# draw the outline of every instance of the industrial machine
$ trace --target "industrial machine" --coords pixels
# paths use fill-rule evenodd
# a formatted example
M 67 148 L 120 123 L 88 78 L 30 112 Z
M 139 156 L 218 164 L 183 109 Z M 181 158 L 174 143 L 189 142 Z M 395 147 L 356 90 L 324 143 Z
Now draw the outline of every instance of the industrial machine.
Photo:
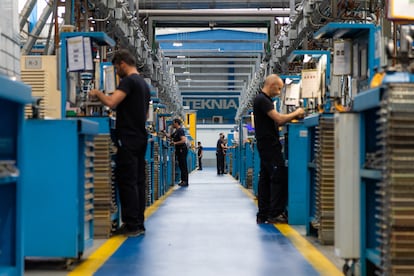
M 0 76 L 0 104 L 1 108 L 0 123 L 2 127 L 0 130 L 0 229 L 1 236 L 0 249 L 0 275 L 14 276 L 23 275 L 24 271 L 24 261 L 23 232 L 25 220 L 24 205 L 29 203 L 24 200 L 22 195 L 23 187 L 22 174 L 25 168 L 23 164 L 23 142 L 22 137 L 24 137 L 24 106 L 32 101 L 31 92 L 29 87 L 19 82 L 14 81 L 4 76 Z
M 55 120 L 35 120 L 27 120 L 24 130 L 25 134 L 23 138 L 23 162 L 25 169 L 22 174 L 22 198 L 25 203 L 23 208 L 24 216 L 24 257 L 62 258 L 67 260 L 67 265 L 81 257 L 85 250 L 93 245 L 94 221 L 94 162 L 95 156 L 93 138 L 98 132 L 98 124 L 87 120 L 79 119 Z
M 414 84 L 412 43 L 414 36 L 414 28 L 410 25 L 401 25 L 398 43 L 400 47 L 394 50 L 389 47 L 390 58 L 394 60 L 395 65 L 388 67 L 386 71 L 378 74 L 372 82 L 373 88 L 361 92 L 355 98 L 353 110 L 359 113 L 361 118 L 360 127 L 361 131 L 360 182 L 361 221 L 360 242 L 360 269 L 361 275 L 379 274 L 384 275 L 409 275 L 414 273 L 413 258 L 414 254 L 411 237 L 414 230 L 414 221 L 411 214 L 414 209 L 412 202 L 412 172 L 413 146 L 412 141 Z

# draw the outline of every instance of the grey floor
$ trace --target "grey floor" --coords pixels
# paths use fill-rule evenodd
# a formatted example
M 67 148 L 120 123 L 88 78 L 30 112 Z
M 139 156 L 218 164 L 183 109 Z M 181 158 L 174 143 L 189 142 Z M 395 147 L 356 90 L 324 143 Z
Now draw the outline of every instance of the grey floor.
M 56 259 L 31 258 L 26 260 L 26 264 L 25 275 L 47 276 L 52 275 L 54 276 L 67 275 L 70 270 L 66 268 L 66 260 Z M 312 244 L 335 265 L 341 271 L 344 261 L 335 255 L 333 246 L 327 246 L 321 245 L 318 241 L 316 237 L 307 237 L 306 234 L 305 226 L 291 226 L 304 237 Z M 95 240 L 93 247 L 88 249 L 83 255 L 83 259 L 85 259 L 103 244 L 107 240 Z M 201 172 L 194 171 L 190 176 L 190 183 L 192 178 L 197 179 L 201 176 Z M 204 168 L 203 173 L 210 169 L 214 171 L 213 168 Z M 231 179 L 231 177 L 227 175 L 223 176 L 223 177 Z M 72 267 L 77 265 L 73 264 Z

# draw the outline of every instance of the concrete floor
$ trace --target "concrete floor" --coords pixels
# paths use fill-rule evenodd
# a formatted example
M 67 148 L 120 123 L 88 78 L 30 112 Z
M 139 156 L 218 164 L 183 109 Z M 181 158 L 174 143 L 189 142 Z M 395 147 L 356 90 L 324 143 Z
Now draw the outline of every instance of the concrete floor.
M 222 197 L 220 194 L 216 195 L 212 194 L 216 199 L 219 198 L 221 200 L 207 199 L 204 193 L 209 193 L 209 190 L 215 190 L 222 194 L 226 192 L 220 183 L 230 183 L 229 186 L 233 193 L 237 192 L 238 187 L 237 182 L 228 175 L 222 176 L 216 176 L 214 167 L 207 167 L 202 171 L 195 171 L 190 176 L 190 184 L 189 191 L 191 192 L 186 194 L 192 195 L 197 198 L 197 201 L 191 201 L 191 196 L 178 199 L 173 197 L 179 196 L 182 193 L 184 188 L 174 188 L 178 189 L 169 197 L 174 196 L 170 199 L 175 203 L 168 202 L 171 206 L 172 211 L 169 215 L 165 212 L 166 208 L 159 211 L 162 218 L 150 217 L 147 224 L 147 232 L 156 230 L 157 231 L 165 231 L 154 225 L 166 220 L 171 221 L 168 217 L 171 215 L 174 221 L 178 219 L 178 217 L 180 208 L 189 208 L 201 200 L 206 200 L 205 204 L 197 208 L 202 208 L 204 212 L 211 212 L 206 208 L 210 208 L 207 206 L 213 206 L 212 210 L 218 211 L 214 207 L 215 205 L 218 209 L 218 204 L 229 196 Z M 32 258 L 26 260 L 26 266 L 25 275 L 34 275 L 38 276 L 49 275 L 58 276 L 63 275 L 67 275 L 69 271 L 65 266 L 67 261 L 58 259 L 58 260 Z M 315 237 L 307 237 L 305 234 L 305 226 L 291 226 L 315 247 L 333 264 L 341 271 L 344 261 L 334 255 L 334 246 L 322 246 Z M 252 200 L 243 194 L 242 198 L 232 199 L 232 204 L 227 204 L 225 209 L 221 211 L 225 214 L 221 217 L 228 220 L 228 216 L 234 216 L 231 214 L 225 212 L 234 212 L 235 210 L 231 211 L 231 206 L 234 205 L 234 200 L 240 201 L 243 206 L 247 203 L 248 206 Z M 107 240 L 95 240 L 93 247 L 88 249 L 83 255 L 83 259 L 86 259 L 102 245 Z M 248 221 L 248 224 L 244 224 L 243 228 L 249 228 L 249 231 L 256 231 L 257 227 L 254 222 L 255 216 L 250 214 L 255 213 L 255 210 L 250 210 Z M 111 270 L 102 268 L 94 275 L 111 275 Z M 208 235 L 203 232 L 203 228 L 197 228 L 195 230 L 199 236 Z M 222 230 L 231 236 L 231 232 L 238 231 L 234 228 L 230 228 Z M 244 218 L 237 218 L 236 223 L 240 224 L 247 223 L 244 216 Z M 192 214 L 184 211 L 182 220 Z M 192 234 L 190 233 L 184 233 L 184 239 Z M 189 200 L 185 205 L 181 205 L 183 200 Z M 155 273 L 149 275 L 164 275 L 161 273 Z M 76 268 L 76 264 L 73 264 L 70 269 Z M 252 235 L 246 233 L 246 239 Z M 135 273 L 133 274 L 122 274 L 125 275 L 136 275 Z M 169 263 L 170 271 L 171 273 L 171 263 Z M 239 275 L 249 275 L 247 274 L 239 273 Z M 204 229 L 206 229 L 206 224 L 203 224 Z M 125 253 L 130 255 L 136 253 Z M 150 235 L 146 235 L 147 240 Z M 232 186 L 232 182 L 236 184 Z M 193 211 L 197 213 L 197 209 Z M 225 219 L 221 224 L 225 223 Z M 194 226 L 198 224 L 190 224 Z M 205 241 L 209 241 L 207 237 Z M 170 273 L 167 275 L 175 275 Z M 262 275 L 269 275 L 267 274 L 259 274 Z M 269 254 L 273 254 L 270 251 Z M 290 274 L 294 276 L 298 275 Z

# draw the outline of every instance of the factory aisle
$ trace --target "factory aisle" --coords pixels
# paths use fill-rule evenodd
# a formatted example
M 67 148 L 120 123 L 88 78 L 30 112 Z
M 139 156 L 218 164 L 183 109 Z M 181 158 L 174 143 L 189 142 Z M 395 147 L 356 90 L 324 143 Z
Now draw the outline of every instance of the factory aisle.
M 147 230 L 144 236 L 133 238 L 116 237 L 111 239 L 74 270 L 69 275 L 137 275 L 154 276 L 177 275 L 217 276 L 224 275 L 252 276 L 271 275 L 332 275 L 341 275 L 340 271 L 310 244 L 296 244 L 305 241 L 295 230 L 286 225 L 259 225 L 255 224 L 256 207 L 252 197 L 229 175 L 217 176 L 214 168 L 207 168 L 202 171 L 195 171 L 190 176 L 190 184 L 188 188 L 177 187 L 161 202 L 156 210 L 147 218 L 146 225 Z M 290 236 L 294 243 L 284 235 Z M 297 248 L 302 248 L 302 254 Z

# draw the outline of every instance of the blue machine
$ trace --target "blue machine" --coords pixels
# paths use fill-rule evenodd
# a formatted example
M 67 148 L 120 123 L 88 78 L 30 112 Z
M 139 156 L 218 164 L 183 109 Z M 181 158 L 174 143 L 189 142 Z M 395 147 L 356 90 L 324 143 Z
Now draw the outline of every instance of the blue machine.
M 96 169 L 95 174 L 95 191 L 96 195 L 95 205 L 96 225 L 100 225 L 95 230 L 95 237 L 104 238 L 108 238 L 112 230 L 120 225 L 120 209 L 118 196 L 114 180 L 112 176 L 114 169 L 113 163 L 116 154 L 112 152 L 113 129 L 115 124 L 115 119 L 109 115 L 109 109 L 105 107 L 99 102 L 90 102 L 88 95 L 90 89 L 95 88 L 109 92 L 113 91 L 116 87 L 115 80 L 115 70 L 111 63 L 106 61 L 100 61 L 99 66 L 92 67 L 88 67 L 87 60 L 87 46 L 95 46 L 91 50 L 90 54 L 95 61 L 98 57 L 106 56 L 106 51 L 101 47 L 105 46 L 114 47 L 116 42 L 105 33 L 101 32 L 71 32 L 60 34 L 61 42 L 60 81 L 62 96 L 62 118 L 69 117 L 81 117 L 93 121 L 99 125 L 99 132 L 94 141 L 96 147 L 95 151 L 97 156 L 95 165 Z M 83 41 L 85 54 L 85 62 L 84 67 L 80 66 L 77 70 L 71 69 L 70 62 L 73 54 L 69 44 L 75 44 L 76 40 Z M 95 76 L 99 75 L 99 82 L 95 82 Z
M 254 154 L 253 149 L 254 149 L 253 145 L 254 141 L 252 132 L 251 127 L 251 115 L 244 115 L 239 123 L 239 145 L 237 148 L 238 153 L 237 166 L 238 170 L 239 180 L 242 185 L 247 188 L 252 188 L 253 186 L 252 182 L 253 178 L 253 169 L 254 159 L 253 161 Z
M 80 258 L 85 250 L 92 246 L 93 236 L 93 214 L 94 210 L 93 199 L 94 186 L 93 173 L 94 151 L 93 138 L 98 132 L 98 124 L 93 122 L 79 119 L 71 120 L 28 120 L 25 128 L 23 161 L 26 169 L 22 174 L 23 186 L 22 197 L 25 202 L 24 210 L 25 218 L 24 237 L 25 241 L 24 246 L 25 256 L 75 258 Z
M 383 154 L 393 154 L 393 150 L 398 150 L 410 152 L 411 146 L 408 138 L 403 138 L 397 147 L 398 136 L 385 145 L 377 139 L 381 128 L 380 110 L 387 97 L 393 93 L 400 99 L 392 106 L 394 114 L 405 114 L 406 119 L 412 118 L 413 109 L 406 97 L 413 94 L 414 86 L 414 75 L 407 72 L 387 72 L 381 86 L 361 92 L 355 97 L 353 110 L 360 113 L 361 119 L 361 135 L 360 140 L 361 158 L 360 162 L 361 190 L 360 194 L 361 212 L 361 235 L 360 240 L 361 248 L 360 253 L 361 275 L 370 275 L 379 269 L 387 271 L 397 263 L 407 264 L 407 269 L 410 269 L 410 258 L 401 258 L 399 254 L 388 254 L 390 248 L 399 249 L 398 241 L 391 236 L 398 236 L 399 229 L 406 231 L 412 231 L 413 220 L 401 224 L 397 219 L 399 212 L 388 199 L 390 191 L 380 187 L 390 187 L 397 184 L 393 189 L 396 199 L 405 193 L 403 187 L 398 188 L 399 177 L 409 177 L 409 173 L 403 171 L 392 179 L 386 173 L 393 169 L 396 173 L 398 168 L 392 158 L 397 156 L 387 156 L 391 159 L 387 164 L 378 163 L 378 158 L 374 156 L 384 148 L 388 147 L 388 152 Z M 412 120 L 406 120 L 404 124 L 404 132 L 412 128 Z M 389 128 L 394 127 L 395 135 L 399 135 L 394 125 Z M 389 120 L 394 120 L 393 115 L 389 115 Z M 383 181 L 384 185 L 377 185 Z M 400 162 L 399 166 L 404 165 Z M 411 198 L 410 194 L 406 195 Z
M 61 105 L 62 118 L 66 117 L 68 112 L 66 105 L 70 102 L 72 106 L 78 109 L 76 112 L 81 112 L 83 116 L 89 116 L 96 113 L 92 105 L 88 106 L 89 105 L 87 97 L 88 92 L 93 86 L 93 66 L 92 67 L 86 63 L 88 53 L 84 52 L 85 58 L 85 64 L 74 66 L 71 70 L 70 61 L 75 58 L 73 53 L 69 47 L 69 43 L 77 45 L 72 40 L 79 38 L 86 46 L 88 42 L 90 46 L 94 45 L 101 46 L 115 46 L 115 41 L 105 33 L 101 32 L 64 32 L 60 34 L 61 44 L 60 77 L 60 84 L 62 96 Z M 106 87 L 100 87 L 100 85 L 104 85 L 105 81 L 98 83 L 94 87 L 103 89 Z M 93 58 L 92 49 L 89 58 Z M 101 79 L 103 80 L 104 75 L 101 71 Z M 114 78 L 112 83 L 116 82 Z M 101 68 L 106 64 L 103 64 Z M 114 74 L 112 77 L 115 78 Z
M 0 76 L 0 104 L 1 108 L 0 123 L 1 127 L 0 132 L 0 233 L 0 275 L 11 276 L 23 275 L 24 271 L 23 231 L 25 220 L 23 209 L 23 204 L 27 204 L 22 196 L 22 177 L 20 173 L 25 169 L 22 161 L 23 147 L 22 138 L 24 135 L 24 105 L 32 102 L 31 89 L 22 83 L 11 80 L 3 76 Z
M 340 43 L 346 43 L 347 51 L 352 53 L 344 63 L 339 63 L 339 67 L 349 67 L 349 71 L 336 74 L 341 80 L 341 87 L 337 93 L 339 97 L 343 97 L 344 87 L 348 87 L 350 98 L 348 108 L 361 113 L 361 142 L 360 146 L 361 154 L 361 159 L 365 159 L 365 154 L 375 152 L 378 148 L 376 143 L 377 133 L 375 123 L 379 121 L 377 113 L 380 97 L 378 91 L 374 93 L 368 89 L 375 73 L 380 70 L 380 28 L 374 24 L 364 23 L 339 23 L 331 22 L 315 33 L 314 38 L 333 38 Z M 349 247 L 345 248 L 344 244 L 348 244 L 341 235 L 341 241 L 335 244 L 338 248 L 337 252 L 353 252 L 344 254 L 345 262 L 343 270 L 345 274 L 350 268 L 354 269 L 353 262 L 360 257 L 361 263 L 361 275 L 374 275 L 375 267 L 379 267 L 380 261 L 378 249 L 378 238 L 375 234 L 378 229 L 374 228 L 379 225 L 376 220 L 378 209 L 378 191 L 375 184 L 382 177 L 379 171 L 362 168 L 360 172 L 361 176 L 361 188 L 360 192 L 361 200 L 361 224 L 356 226 L 361 228 L 360 254 L 357 254 L 358 250 L 353 250 Z M 321 120 L 321 116 L 317 118 L 309 118 L 308 125 L 310 129 L 317 125 L 316 120 Z M 346 217 L 352 217 L 351 208 L 347 210 L 341 210 L 341 216 Z M 340 225 L 341 218 L 339 217 L 335 219 L 335 225 Z M 366 160 L 354 160 L 362 165 Z M 335 57 L 338 53 L 334 52 L 334 66 L 335 64 Z M 352 261 L 350 267 L 348 260 Z M 331 93 L 336 92 L 331 88 Z M 344 199 L 351 202 L 350 198 Z M 345 195 L 334 195 L 336 197 Z M 341 72 L 343 68 L 339 68 Z
M 288 220 L 289 224 L 296 225 L 306 225 L 309 223 L 308 219 L 308 211 L 307 209 L 309 205 L 307 195 L 309 187 L 307 185 L 309 177 L 309 170 L 307 170 L 310 152 L 308 151 L 309 141 L 308 129 L 303 123 L 293 123 L 287 124 L 288 142 L 287 148 L 288 164 L 288 209 L 289 213 Z

